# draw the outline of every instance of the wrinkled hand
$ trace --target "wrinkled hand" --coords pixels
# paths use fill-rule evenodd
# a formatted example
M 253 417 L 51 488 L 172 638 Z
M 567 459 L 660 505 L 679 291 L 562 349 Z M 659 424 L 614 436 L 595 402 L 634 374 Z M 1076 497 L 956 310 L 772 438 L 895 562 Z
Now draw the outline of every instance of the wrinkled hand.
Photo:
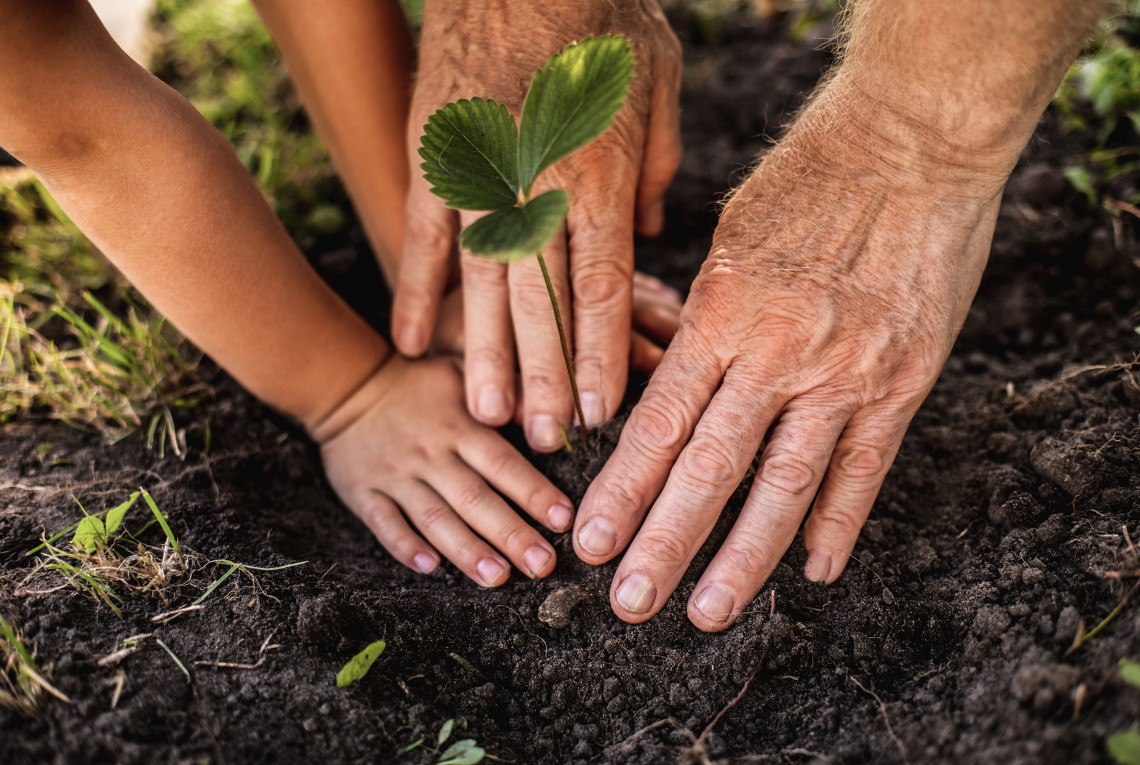
M 629 365 L 633 369 L 648 375 L 655 370 L 678 327 L 682 302 L 678 292 L 654 277 L 634 271 L 632 295 L 632 328 L 629 353 Z M 446 296 L 440 306 L 439 317 L 430 349 L 431 355 L 449 355 L 462 356 L 464 351 L 463 312 L 462 290 L 456 288 Z M 522 411 L 520 407 L 516 412 L 516 419 L 521 421 Z
M 342 501 L 359 517 L 394 558 L 410 568 L 427 574 L 436 568 L 441 553 L 480 586 L 498 586 L 506 581 L 512 564 L 529 577 L 543 577 L 552 572 L 556 562 L 554 548 L 498 495 L 505 496 L 553 532 L 568 530 L 572 520 L 571 502 L 496 432 L 472 420 L 463 408 L 461 376 L 453 359 L 434 359 L 410 362 L 395 355 L 311 434 L 319 442 L 328 480 Z
M 985 169 L 961 161 L 951 145 L 898 124 L 877 124 L 882 111 L 868 107 L 837 111 L 822 97 L 756 170 L 725 209 L 711 251 L 682 312 L 681 328 L 624 429 L 618 447 L 580 505 L 573 544 L 581 559 L 598 565 L 629 545 L 611 587 L 611 607 L 624 621 L 642 622 L 662 608 L 753 461 L 760 454 L 752 489 L 732 530 L 695 587 L 688 604 L 689 620 L 705 631 L 721 630 L 733 622 L 773 571 L 815 499 L 804 530 L 807 579 L 830 583 L 840 575 L 912 417 L 936 379 L 968 310 L 986 260 L 1002 187 L 1017 153 Z
M 633 42 L 638 62 L 628 101 L 611 129 L 591 145 L 553 166 L 536 185 L 535 195 L 554 185 L 566 188 L 572 201 L 564 232 L 543 252 L 573 340 L 577 377 L 588 426 L 612 417 L 624 393 L 628 369 L 634 229 L 652 236 L 663 226 L 662 196 L 680 160 L 677 104 L 680 73 L 680 46 L 653 0 L 620 7 L 606 0 L 581 3 L 483 2 L 428 2 L 425 6 L 418 74 L 409 123 L 408 151 L 414 169 L 419 167 L 419 138 L 428 115 L 448 102 L 467 97 L 485 97 L 506 105 L 517 118 L 532 74 L 571 41 L 606 33 L 623 34 Z M 572 421 L 572 399 L 546 289 L 535 258 L 505 265 L 464 253 L 459 257 L 464 297 L 466 402 L 474 418 L 488 425 L 504 425 L 521 404 L 527 439 L 536 450 L 551 451 L 562 445 L 558 424 Z M 393 310 L 393 337 L 401 353 L 416 357 L 428 349 L 446 283 L 454 267 L 453 252 L 458 231 L 477 215 L 448 210 L 415 170 L 408 200 L 405 242 Z M 522 395 L 516 393 L 516 351 Z

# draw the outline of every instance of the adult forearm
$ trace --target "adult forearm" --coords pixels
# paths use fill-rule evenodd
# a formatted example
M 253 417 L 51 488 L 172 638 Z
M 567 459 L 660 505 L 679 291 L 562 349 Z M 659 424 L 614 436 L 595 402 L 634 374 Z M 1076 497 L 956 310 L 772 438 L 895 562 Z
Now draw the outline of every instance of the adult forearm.
M 963 0 L 948 3 L 937 0 L 857 0 L 847 20 L 844 59 L 834 78 L 831 96 L 842 99 L 845 93 L 873 102 L 882 121 L 899 120 L 900 130 L 912 133 L 910 140 L 941 152 L 940 161 L 961 164 L 996 161 L 1010 166 L 1029 138 L 1041 114 L 1106 4 L 1103 0 Z
M 317 4 L 282 0 L 255 0 L 255 6 L 284 56 L 300 96 L 351 195 L 389 283 L 393 285 L 403 240 L 404 208 L 409 170 L 404 144 L 412 66 L 413 48 L 403 11 L 395 0 L 339 0 Z

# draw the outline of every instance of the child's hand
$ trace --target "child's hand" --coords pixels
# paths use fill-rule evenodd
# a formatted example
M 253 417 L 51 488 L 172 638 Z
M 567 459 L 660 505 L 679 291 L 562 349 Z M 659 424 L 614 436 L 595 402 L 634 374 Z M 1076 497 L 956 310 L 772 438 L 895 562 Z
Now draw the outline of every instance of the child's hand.
M 506 503 L 496 490 L 552 531 L 566 531 L 572 523 L 571 502 L 496 432 L 473 421 L 463 407 L 462 384 L 456 361 L 445 359 L 410 361 L 394 355 L 354 394 L 311 432 L 320 445 L 328 479 L 343 502 L 356 513 L 397 561 L 426 574 L 437 567 L 440 553 L 481 586 L 499 586 L 509 578 L 509 562 L 531 577 L 545 577 L 555 568 L 554 548 Z

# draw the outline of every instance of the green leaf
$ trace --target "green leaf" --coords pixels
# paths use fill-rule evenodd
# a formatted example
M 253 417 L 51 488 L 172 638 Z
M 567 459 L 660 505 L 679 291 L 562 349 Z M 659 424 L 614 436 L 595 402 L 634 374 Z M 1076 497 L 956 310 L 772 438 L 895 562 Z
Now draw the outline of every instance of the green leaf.
M 140 492 L 133 492 L 127 501 L 107 511 L 105 526 L 105 530 L 107 534 L 113 534 L 121 524 L 126 514 L 139 498 Z
M 338 674 L 336 683 L 338 687 L 346 687 L 363 678 L 368 672 L 372 665 L 385 649 L 387 643 L 383 640 L 372 643 L 350 660 L 341 670 Z
M 419 154 L 423 161 L 421 168 L 434 193 L 443 198 L 449 207 L 470 210 L 496 210 L 515 205 L 518 199 L 517 149 L 518 132 L 514 117 L 502 106 L 492 101 L 476 98 L 448 104 L 430 116 L 424 127 Z
M 455 743 L 441 754 L 437 765 L 474 765 L 484 759 L 485 755 L 484 749 L 478 747 L 473 739 L 465 739 Z
M 1087 168 L 1080 166 L 1069 166 L 1062 169 L 1062 174 L 1077 191 L 1085 195 L 1090 205 L 1095 205 L 1098 197 L 1096 186 L 1091 174 Z
M 182 554 L 182 550 L 173 533 L 164 515 L 158 507 L 149 493 L 145 490 L 141 490 L 142 496 L 158 522 L 168 540 L 181 560 Z
M 1128 683 L 1133 686 L 1140 687 L 1140 663 L 1123 658 L 1119 662 L 1119 671 L 1122 678 Z
M 1119 765 L 1140 765 L 1140 732 L 1133 730 L 1119 732 L 1109 737 L 1107 741 L 1108 752 Z
M 94 553 L 99 542 L 106 542 L 107 534 L 103 520 L 96 516 L 86 516 L 77 526 L 72 540 L 74 544 L 82 549 L 88 554 Z
M 518 151 L 519 180 L 525 196 L 529 196 L 531 186 L 541 172 L 559 159 L 586 145 L 609 127 L 620 110 L 627 96 L 635 62 L 632 46 L 625 38 L 618 36 L 601 36 L 572 44 L 548 60 L 545 67 L 535 73 L 523 105 L 520 121 Z
M 454 719 L 448 719 L 443 725 L 438 735 L 437 743 L 437 747 L 442 746 L 451 735 L 455 721 Z
M 502 260 L 516 260 L 538 252 L 551 240 L 566 216 L 568 208 L 568 198 L 565 191 L 557 189 L 547 192 L 531 200 L 524 207 L 512 207 L 491 213 L 474 222 L 463 231 L 461 239 L 462 246 L 475 254 L 487 256 Z

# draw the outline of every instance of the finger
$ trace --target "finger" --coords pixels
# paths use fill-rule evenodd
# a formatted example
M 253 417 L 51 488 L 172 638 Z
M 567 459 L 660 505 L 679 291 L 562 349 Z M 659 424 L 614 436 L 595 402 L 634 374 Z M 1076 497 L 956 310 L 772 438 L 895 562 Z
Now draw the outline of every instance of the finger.
M 455 212 L 445 207 L 441 199 L 432 195 L 426 182 L 415 173 L 408 193 L 407 212 L 404 243 L 393 304 L 392 327 L 393 341 L 400 352 L 410 357 L 420 356 L 426 351 L 431 339 L 449 274 L 457 229 L 457 217 Z
M 510 508 L 479 475 L 459 459 L 453 459 L 439 466 L 431 481 L 432 486 L 440 495 L 473 530 L 506 556 L 521 571 L 533 578 L 547 576 L 553 569 L 556 561 L 554 549 L 541 534 Z
M 680 293 L 656 279 L 635 271 L 633 281 L 632 327 L 637 330 L 665 344 L 671 341 L 678 328 L 682 303 Z
M 603 168 L 599 161 L 591 161 L 582 176 L 579 195 L 569 213 L 567 223 L 573 302 L 575 368 L 587 427 L 595 427 L 613 416 L 622 399 L 627 382 L 631 324 L 633 263 L 633 184 L 637 168 L 624 164 L 622 158 L 608 156 L 609 163 Z
M 576 553 L 585 562 L 596 565 L 609 560 L 629 542 L 650 504 L 664 485 L 669 472 L 721 380 L 724 369 L 715 354 L 696 331 L 683 331 L 665 354 L 639 403 L 633 410 L 621 434 L 618 446 L 591 485 L 581 503 L 575 525 L 574 545 Z
M 902 408 L 883 405 L 879 407 L 862 409 L 850 422 L 837 443 L 820 496 L 804 527 L 804 543 L 809 553 L 804 575 L 810 580 L 829 584 L 835 581 L 843 571 L 901 443 L 906 429 L 918 406 Z
M 850 413 L 822 402 L 796 399 L 782 415 L 764 450 L 749 495 L 733 528 L 694 589 L 688 605 L 689 618 L 699 629 L 717 632 L 729 626 L 760 589 L 791 543 L 820 485 L 836 442 Z
M 741 384 L 730 369 L 721 387 L 696 426 L 691 440 L 681 453 L 664 488 L 619 566 L 611 590 L 611 603 L 616 614 L 625 621 L 643 622 L 658 611 L 674 590 L 695 554 L 714 526 L 726 502 L 739 484 L 756 454 L 767 429 L 783 403 L 783 398 L 771 389 Z
M 664 227 L 664 195 L 681 163 L 682 155 L 679 115 L 679 98 L 681 82 L 681 48 L 675 37 L 670 34 L 671 43 L 666 53 L 655 61 L 655 79 L 652 91 L 643 162 L 637 190 L 636 230 L 644 236 L 657 236 Z
M 350 508 L 362 521 L 386 550 L 398 561 L 409 568 L 422 573 L 431 573 L 439 564 L 439 554 L 411 528 L 397 506 L 386 496 L 374 490 L 367 490 L 353 501 Z
M 463 282 L 465 342 L 464 357 L 466 398 L 468 410 L 476 420 L 496 428 L 509 422 L 515 407 L 514 342 L 511 323 L 507 268 L 505 264 L 464 251 L 460 258 Z M 460 218 L 464 228 L 479 216 L 471 213 L 462 213 Z
M 556 532 L 568 531 L 573 519 L 572 502 L 504 439 L 492 430 L 480 429 L 476 434 L 460 443 L 458 452 L 463 461 L 495 488 L 533 518 Z
M 476 583 L 485 587 L 494 587 L 505 583 L 509 576 L 509 564 L 489 545 L 477 536 L 444 499 L 432 488 L 418 480 L 409 480 L 394 487 L 390 495 L 400 506 L 408 518 L 439 552 Z
M 631 335 L 631 340 L 629 358 L 630 368 L 645 374 L 651 374 L 656 369 L 664 355 L 664 349 L 635 330 Z
M 519 371 L 523 393 L 523 422 L 528 442 L 533 449 L 545 452 L 556 451 L 563 443 L 559 425 L 567 425 L 572 419 L 573 405 L 568 376 L 548 291 L 537 259 L 529 258 L 510 264 L 508 271 L 511 312 L 519 362 Z M 567 342 L 572 348 L 569 287 L 566 276 L 566 242 L 564 233 L 560 231 L 543 253 L 567 334 Z

